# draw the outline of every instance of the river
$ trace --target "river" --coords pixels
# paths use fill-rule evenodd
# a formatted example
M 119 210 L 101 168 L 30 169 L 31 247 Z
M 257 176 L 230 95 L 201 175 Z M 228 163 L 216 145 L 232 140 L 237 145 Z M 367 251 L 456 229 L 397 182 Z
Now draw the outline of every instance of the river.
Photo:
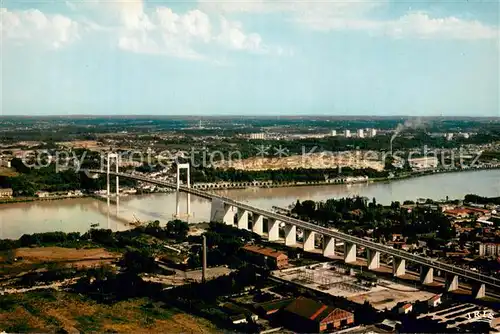
M 175 193 L 122 197 L 118 205 L 91 198 L 70 199 L 64 200 L 7 204 L 0 205 L 0 238 L 19 238 L 22 234 L 52 231 L 76 232 L 86 232 L 92 224 L 97 224 L 101 227 L 119 230 L 130 228 L 129 222 L 136 221 L 158 220 L 165 222 L 172 219 L 175 212 Z M 268 209 L 274 206 L 286 207 L 298 199 L 302 201 L 308 199 L 316 201 L 358 195 L 376 199 L 378 203 L 387 204 L 393 201 L 415 200 L 421 198 L 443 199 L 448 195 L 450 199 L 461 198 L 470 193 L 491 197 L 500 195 L 500 170 L 486 170 L 441 174 L 395 181 L 364 184 L 291 187 L 283 188 L 256 188 L 218 191 L 224 195 L 257 206 Z M 191 209 L 193 213 L 189 220 L 191 222 L 207 221 L 210 216 L 210 205 L 208 201 L 191 196 Z M 186 211 L 186 195 L 181 193 L 181 213 Z

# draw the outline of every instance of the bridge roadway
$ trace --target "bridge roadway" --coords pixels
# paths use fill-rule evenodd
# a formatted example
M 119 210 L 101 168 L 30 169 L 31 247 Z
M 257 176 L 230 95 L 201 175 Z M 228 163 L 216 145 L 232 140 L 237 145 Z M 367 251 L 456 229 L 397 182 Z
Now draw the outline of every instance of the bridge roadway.
M 500 290 L 500 279 L 495 278 L 472 271 L 417 255 L 363 239 L 297 219 L 262 209 L 219 195 L 180 185 L 179 189 L 184 192 L 203 198 L 211 200 L 218 199 L 225 203 L 265 217 L 275 219 L 279 221 L 297 226 L 301 228 L 334 238 L 335 239 L 361 246 L 414 263 L 439 270 L 465 278 L 472 281 L 488 285 L 492 288 Z M 116 176 L 141 181 L 174 189 L 177 189 L 176 184 L 131 174 L 110 172 L 110 176 Z M 88 170 L 88 173 L 101 174 L 106 174 L 106 171 L 96 170 Z

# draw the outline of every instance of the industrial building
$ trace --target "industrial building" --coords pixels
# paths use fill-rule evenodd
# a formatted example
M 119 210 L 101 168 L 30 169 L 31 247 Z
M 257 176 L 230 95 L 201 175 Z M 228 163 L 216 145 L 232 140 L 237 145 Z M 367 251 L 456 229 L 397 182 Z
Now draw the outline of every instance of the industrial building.
M 442 302 L 442 298 L 441 300 L 442 295 L 441 294 L 437 294 L 428 300 L 428 306 L 431 307 L 435 307 L 439 306 Z
M 265 134 L 263 133 L 253 133 L 249 135 L 249 138 L 253 140 L 261 140 L 265 139 Z
M 372 128 L 368 130 L 368 136 L 371 137 L 375 137 L 377 134 L 377 129 L 373 128 Z
M 226 303 L 222 305 L 222 310 L 226 313 L 230 322 L 236 325 L 239 324 L 248 323 L 248 321 L 257 321 L 258 317 L 257 315 L 244 308 L 232 303 Z
M 259 265 L 266 266 L 275 269 L 280 269 L 284 268 L 288 266 L 288 256 L 282 252 L 269 248 L 263 247 L 256 245 L 246 245 L 242 248 L 247 256 L 249 260 Z
M 323 304 L 317 301 L 303 297 L 299 297 L 292 302 L 284 309 L 283 320 L 286 325 L 292 329 L 300 332 L 315 333 L 334 330 L 354 323 L 354 314 L 344 310 Z
M 479 246 L 479 255 L 482 256 L 500 256 L 500 243 L 481 243 Z
M 0 167 L 10 168 L 12 167 L 11 162 L 12 161 L 8 160 L 0 159 Z
M 413 311 L 413 305 L 411 303 L 407 303 L 403 305 L 398 310 L 400 314 L 407 314 Z
M 0 198 L 11 198 L 13 195 L 13 190 L 10 188 L 0 188 Z
M 436 168 L 438 165 L 438 158 L 434 156 L 435 157 L 430 157 L 416 158 L 408 159 L 409 166 L 415 169 L 419 169 Z

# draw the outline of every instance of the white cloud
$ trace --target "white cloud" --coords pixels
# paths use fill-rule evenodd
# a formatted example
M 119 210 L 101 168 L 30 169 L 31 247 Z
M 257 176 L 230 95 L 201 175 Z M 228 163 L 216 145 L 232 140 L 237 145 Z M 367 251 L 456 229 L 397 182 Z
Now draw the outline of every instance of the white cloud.
M 221 31 L 217 39 L 220 43 L 234 49 L 240 50 L 263 51 L 262 44 L 262 38 L 257 34 L 245 34 L 242 30 L 242 25 L 238 22 L 233 22 L 227 21 L 224 17 L 221 20 Z
M 134 12 L 133 17 L 141 18 L 133 24 L 126 24 L 120 34 L 118 46 L 122 49 L 139 53 L 164 54 L 185 58 L 200 59 L 205 58 L 197 50 L 200 46 L 216 44 L 225 48 L 255 52 L 266 53 L 270 49 L 264 46 L 260 35 L 253 33 L 245 33 L 240 23 L 227 20 L 223 17 L 218 17 L 220 24 L 213 24 L 209 16 L 204 12 L 198 9 L 192 10 L 182 14 L 174 13 L 169 7 L 158 7 L 148 15 L 143 12 Z M 147 24 L 137 24 L 137 22 L 147 22 Z M 132 22 L 129 17 L 128 22 Z
M 173 12 L 170 8 L 160 6 L 146 9 L 143 0 L 98 0 L 80 2 L 66 1 L 67 9 L 71 12 L 73 19 L 60 15 L 47 15 L 36 9 L 14 12 L 2 9 L 0 27 L 3 40 L 13 40 L 18 43 L 42 43 L 55 48 L 69 44 L 77 39 L 89 40 L 103 33 L 116 47 L 125 51 L 148 54 L 157 54 L 194 59 L 203 59 L 200 49 L 216 51 L 213 47 L 258 53 L 269 53 L 274 49 L 263 44 L 261 36 L 255 33 L 246 33 L 240 23 L 228 20 L 218 14 L 211 18 L 203 10 L 195 9 L 181 14 Z
M 489 39 L 498 38 L 499 34 L 499 30 L 485 25 L 477 21 L 467 21 L 455 17 L 437 18 L 431 18 L 428 14 L 421 12 L 414 12 L 405 15 L 394 21 L 388 22 L 382 25 L 382 27 L 386 34 L 398 38 L 408 37 L 425 38 L 438 38 L 461 39 Z
M 356 17 L 366 13 L 376 8 L 384 6 L 388 0 L 368 1 L 324 0 L 320 1 L 302 0 L 296 0 L 292 1 L 286 0 L 247 0 L 243 1 L 235 0 L 218 1 L 206 0 L 198 0 L 200 7 L 208 11 L 213 11 L 225 13 L 260 13 L 283 12 L 292 13 L 294 17 L 300 21 L 305 18 L 308 21 L 314 19 L 319 19 L 324 20 L 329 18 Z
M 2 41 L 6 44 L 12 42 L 18 45 L 22 45 L 28 42 L 33 42 L 44 47 L 57 48 L 72 43 L 80 37 L 79 33 L 81 28 L 79 24 L 67 17 L 60 15 L 47 15 L 40 11 L 35 9 L 20 11 L 10 11 L 5 8 L 0 8 L 0 13 L 1 17 L 0 24 L 0 29 Z
M 325 31 L 346 30 L 356 30 L 365 31 L 373 35 L 382 35 L 394 38 L 440 39 L 460 39 L 464 40 L 483 39 L 491 39 L 498 38 L 499 30 L 492 27 L 485 26 L 479 22 L 462 20 L 455 17 L 439 18 L 432 18 L 428 14 L 421 12 L 411 12 L 395 20 L 380 21 L 365 19 L 349 19 L 339 18 L 327 20 L 314 20 L 301 22 L 307 24 L 312 28 Z
M 477 21 L 466 20 L 451 16 L 439 18 L 434 18 L 423 12 L 410 12 L 396 19 L 380 20 L 373 19 L 371 15 L 374 10 L 382 8 L 387 5 L 387 0 L 373 1 L 355 1 L 335 0 L 317 1 L 299 0 L 293 1 L 269 0 L 223 1 L 199 0 L 200 6 L 208 11 L 216 11 L 224 13 L 242 12 L 261 13 L 280 12 L 289 14 L 291 21 L 313 30 L 324 31 L 354 30 L 366 32 L 373 35 L 383 35 L 393 38 L 420 38 L 461 39 L 465 40 L 478 39 L 491 39 L 498 38 L 499 34 L 498 27 L 489 26 Z

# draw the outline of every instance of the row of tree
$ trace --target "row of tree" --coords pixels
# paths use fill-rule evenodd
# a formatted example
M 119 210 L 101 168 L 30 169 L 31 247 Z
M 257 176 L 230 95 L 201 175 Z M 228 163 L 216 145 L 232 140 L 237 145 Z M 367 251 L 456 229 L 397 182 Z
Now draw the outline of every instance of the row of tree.
M 372 237 L 388 240 L 392 234 L 397 233 L 407 237 L 410 242 L 415 242 L 418 235 L 435 233 L 436 237 L 430 242 L 446 241 L 456 236 L 456 232 L 449 219 L 442 212 L 424 207 L 415 207 L 410 210 L 401 206 L 399 202 L 392 202 L 390 206 L 383 206 L 377 203 L 375 197 L 371 202 L 366 198 L 357 196 L 350 198 L 331 199 L 319 202 L 309 200 L 296 203 L 292 209 L 292 213 L 297 215 L 302 219 L 309 220 L 325 226 L 333 227 L 351 234 L 355 234 L 361 237 L 369 235 L 369 230 Z

